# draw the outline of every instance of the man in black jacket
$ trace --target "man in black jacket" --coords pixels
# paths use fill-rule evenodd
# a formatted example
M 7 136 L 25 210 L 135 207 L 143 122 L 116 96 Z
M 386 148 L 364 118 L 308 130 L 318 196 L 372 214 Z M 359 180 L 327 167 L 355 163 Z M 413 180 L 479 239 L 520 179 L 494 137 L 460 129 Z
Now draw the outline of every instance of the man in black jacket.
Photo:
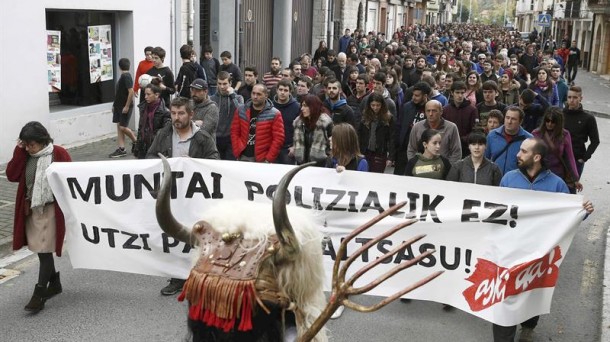
M 432 90 L 430 86 L 424 82 L 418 82 L 413 87 L 413 95 L 411 100 L 401 107 L 397 122 L 396 131 L 397 135 L 395 140 L 396 146 L 395 152 L 396 150 L 394 174 L 399 175 L 405 175 L 405 168 L 408 160 L 407 155 L 407 150 L 411 129 L 415 123 L 426 119 L 425 112 L 425 104 L 427 103 Z
M 192 103 L 187 98 L 178 97 L 173 100 L 170 105 L 171 117 L 171 125 L 167 125 L 158 131 L 153 142 L 146 155 L 147 158 L 158 158 L 158 152 L 169 158 L 184 157 L 211 159 L 219 159 L 219 154 L 216 148 L 214 139 L 207 131 L 199 129 L 192 121 L 194 111 Z M 167 286 L 161 289 L 161 294 L 167 296 L 176 294 L 181 290 L 184 284 L 185 280 L 172 278 Z
M 572 146 L 579 176 L 582 176 L 585 162 L 589 160 L 600 143 L 599 134 L 597 126 L 596 119 L 593 115 L 584 112 L 581 104 L 582 98 L 582 88 L 578 86 L 573 86 L 569 88 L 567 98 L 567 106 L 564 110 L 564 128 L 570 132 L 572 142 Z M 591 142 L 586 146 L 587 141 Z

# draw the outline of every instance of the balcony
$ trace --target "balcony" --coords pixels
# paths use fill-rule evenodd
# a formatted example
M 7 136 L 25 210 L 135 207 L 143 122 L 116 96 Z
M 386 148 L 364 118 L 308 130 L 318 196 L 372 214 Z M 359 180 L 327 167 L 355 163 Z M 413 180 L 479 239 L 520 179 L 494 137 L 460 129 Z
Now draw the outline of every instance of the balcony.
M 588 0 L 588 6 L 591 12 L 598 14 L 606 14 L 610 15 L 610 0 Z

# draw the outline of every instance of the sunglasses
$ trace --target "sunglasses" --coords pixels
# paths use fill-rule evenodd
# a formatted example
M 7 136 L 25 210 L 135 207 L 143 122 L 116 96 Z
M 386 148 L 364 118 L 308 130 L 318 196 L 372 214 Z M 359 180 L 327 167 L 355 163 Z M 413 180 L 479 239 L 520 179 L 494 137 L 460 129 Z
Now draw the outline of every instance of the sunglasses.
M 554 123 L 552 124 L 556 123 L 556 121 L 550 118 L 546 118 L 545 121 L 547 123 Z

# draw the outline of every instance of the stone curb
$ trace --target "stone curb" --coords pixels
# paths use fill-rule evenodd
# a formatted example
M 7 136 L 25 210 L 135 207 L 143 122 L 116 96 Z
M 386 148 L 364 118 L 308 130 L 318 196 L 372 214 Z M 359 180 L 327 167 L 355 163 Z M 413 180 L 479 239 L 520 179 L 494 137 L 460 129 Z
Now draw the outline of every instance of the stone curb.
M 606 251 L 604 260 L 603 281 L 602 286 L 603 290 L 602 299 L 603 303 L 602 308 L 601 333 L 601 342 L 610 342 L 610 253 L 608 253 L 610 250 L 610 232 L 608 232 L 606 236 Z

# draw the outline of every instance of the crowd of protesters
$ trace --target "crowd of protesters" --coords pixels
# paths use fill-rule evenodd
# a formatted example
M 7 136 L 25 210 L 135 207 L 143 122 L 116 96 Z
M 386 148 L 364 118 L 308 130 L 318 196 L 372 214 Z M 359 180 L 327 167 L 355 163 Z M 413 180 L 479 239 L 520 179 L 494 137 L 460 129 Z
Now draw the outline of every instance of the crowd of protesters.
M 305 53 L 284 65 L 280 57 L 270 59 L 270 71 L 260 76 L 256 66 L 245 66 L 242 71 L 233 61 L 230 51 L 221 52 L 219 61 L 210 47 L 205 47 L 199 60 L 190 45 L 181 46 L 180 53 L 183 63 L 175 79 L 171 69 L 163 64 L 166 53 L 162 47 L 145 47 L 145 60 L 139 63 L 134 81 L 129 73 L 130 61 L 123 58 L 118 62 L 122 73 L 113 107 L 113 122 L 117 123 L 118 147 L 109 157 L 125 157 L 125 135 L 133 141 L 132 152 L 139 158 L 156 158 L 159 152 L 169 157 L 184 156 L 252 162 L 295 164 L 315 162 L 317 166 L 346 170 L 395 174 L 493 186 L 514 186 L 502 176 L 520 169 L 527 181 L 534 184 L 543 171 L 556 174 L 573 194 L 584 189 L 580 179 L 586 163 L 600 143 L 595 117 L 582 109 L 582 90 L 575 82 L 580 55 L 575 41 L 564 40 L 557 42 L 534 32 L 524 40 L 519 33 L 500 27 L 481 25 L 447 24 L 401 27 L 387 39 L 384 33 L 345 30 L 335 51 L 321 40 L 313 54 Z M 26 310 L 39 311 L 50 296 L 60 293 L 59 274 L 55 272 L 50 254 L 60 244 L 35 250 L 41 254 L 41 279 Z M 23 178 L 30 165 L 26 152 L 35 157 L 42 146 L 53 146 L 44 129 L 39 130 L 46 137 L 40 146 L 37 137 L 22 136 L 6 174 L 13 180 L 36 184 L 38 177 Z M 139 96 L 140 118 L 136 135 L 127 127 L 133 109 L 132 99 Z M 494 341 L 508 341 L 514 338 L 514 327 L 494 327 Z M 184 280 L 172 279 L 160 293 L 174 295 L 182 288 Z M 529 341 L 537 318 L 521 332 L 521 340 Z M 18 158 L 21 171 L 10 175 L 8 171 Z

